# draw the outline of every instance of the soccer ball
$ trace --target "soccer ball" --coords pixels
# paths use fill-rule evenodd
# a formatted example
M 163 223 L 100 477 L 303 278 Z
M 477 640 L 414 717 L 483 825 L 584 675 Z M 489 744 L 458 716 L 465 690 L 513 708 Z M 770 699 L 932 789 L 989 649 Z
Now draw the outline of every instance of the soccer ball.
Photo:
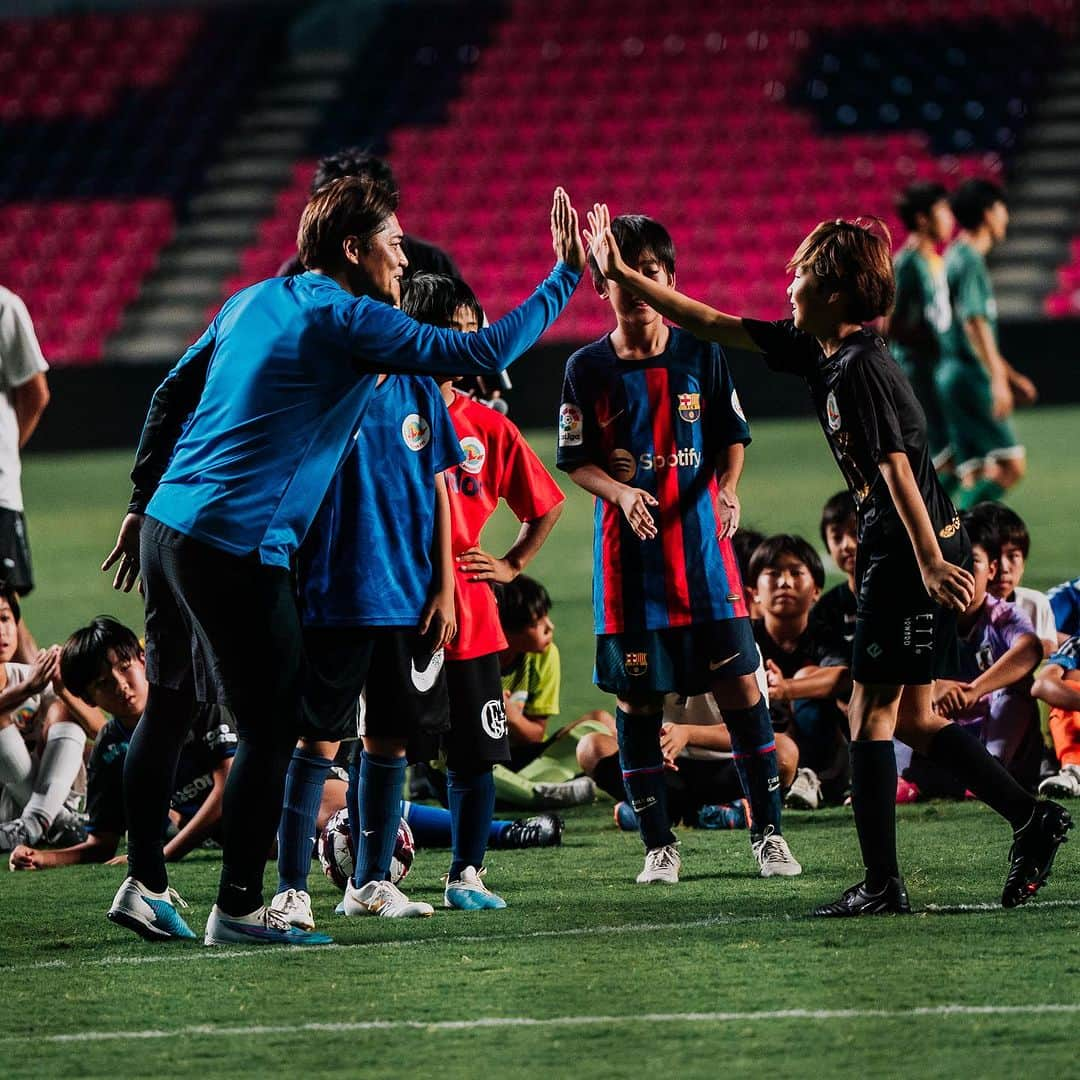
M 325 875 L 343 893 L 355 869 L 355 854 L 350 834 L 348 809 L 342 808 L 331 816 L 319 838 L 317 848 L 319 860 Z M 415 856 L 415 840 L 408 824 L 403 817 L 399 823 L 394 852 L 390 866 L 390 881 L 396 884 L 408 874 Z

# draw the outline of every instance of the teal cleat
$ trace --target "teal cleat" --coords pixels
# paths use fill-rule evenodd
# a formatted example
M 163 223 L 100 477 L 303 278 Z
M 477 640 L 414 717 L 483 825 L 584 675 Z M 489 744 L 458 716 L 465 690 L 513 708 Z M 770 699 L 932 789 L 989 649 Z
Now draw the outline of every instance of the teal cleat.
M 459 879 L 447 882 L 444 894 L 444 907 L 462 910 L 502 909 L 507 906 L 505 900 L 488 890 L 481 879 L 485 871 L 468 866 L 462 871 Z
M 175 890 L 168 888 L 162 893 L 152 892 L 140 882 L 129 876 L 124 880 L 116 894 L 107 915 L 108 920 L 133 931 L 148 941 L 196 940 L 196 936 L 177 910 L 177 906 L 187 909 L 187 905 Z
M 204 944 L 208 946 L 226 944 L 251 944 L 309 946 L 331 944 L 333 939 L 327 935 L 298 928 L 290 924 L 287 919 L 274 909 L 263 906 L 247 915 L 236 917 L 227 915 L 215 904 L 210 913 L 204 937 Z

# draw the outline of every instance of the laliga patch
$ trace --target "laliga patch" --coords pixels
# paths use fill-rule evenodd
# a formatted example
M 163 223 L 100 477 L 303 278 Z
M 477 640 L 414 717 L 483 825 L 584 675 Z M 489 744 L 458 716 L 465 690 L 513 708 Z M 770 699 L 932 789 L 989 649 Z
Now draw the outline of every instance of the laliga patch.
M 826 413 L 829 430 L 834 432 L 839 430 L 842 422 L 836 398 L 835 391 L 830 391 L 826 400 Z
M 403 439 L 411 451 L 418 452 L 429 444 L 431 436 L 430 426 L 427 421 L 416 413 L 412 413 L 407 416 L 402 424 L 401 432 Z
M 677 399 L 678 413 L 680 418 L 689 423 L 695 423 L 700 417 L 701 413 L 700 392 L 695 392 L 679 393 Z
M 579 446 L 583 444 L 583 413 L 579 407 L 570 403 L 565 403 L 560 407 L 559 418 L 559 447 Z
M 640 676 L 645 674 L 648 669 L 648 661 L 646 652 L 626 652 L 624 658 L 624 667 L 627 674 L 631 676 Z
M 746 421 L 746 417 L 741 404 L 737 391 L 734 388 L 731 395 L 731 406 L 734 412 L 741 420 Z
M 411 679 L 414 686 L 420 693 L 427 693 L 432 689 L 444 664 L 444 650 L 440 648 L 430 655 L 423 667 L 419 668 L 415 657 L 411 662 Z
M 460 440 L 460 445 L 465 458 L 460 467 L 470 474 L 477 474 L 481 472 L 486 458 L 486 453 L 483 443 L 474 436 L 467 436 Z
M 619 482 L 628 483 L 635 475 L 637 468 L 634 457 L 629 451 L 622 449 L 616 449 L 609 455 L 609 474 Z
M 481 711 L 481 723 L 484 731 L 492 740 L 500 740 L 505 736 L 507 728 L 507 720 L 503 701 L 492 699 L 485 703 Z

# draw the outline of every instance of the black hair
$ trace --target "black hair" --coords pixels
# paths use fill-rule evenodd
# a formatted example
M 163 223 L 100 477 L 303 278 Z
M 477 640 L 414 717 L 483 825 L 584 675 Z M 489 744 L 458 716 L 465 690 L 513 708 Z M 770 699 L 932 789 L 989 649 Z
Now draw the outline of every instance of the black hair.
M 500 619 L 504 632 L 511 633 L 522 631 L 533 625 L 550 611 L 552 604 L 551 598 L 545 587 L 534 579 L 522 574 L 510 582 L 497 587 L 496 592 Z
M 650 217 L 638 214 L 622 214 L 611 220 L 611 229 L 623 258 L 628 265 L 635 266 L 644 252 L 650 253 L 673 278 L 675 271 L 675 248 L 672 238 L 665 227 Z M 605 290 L 605 278 L 594 258 L 589 254 L 589 266 L 595 289 L 602 294 Z
M 92 703 L 88 691 L 91 684 L 98 679 L 105 664 L 109 650 L 113 650 L 120 660 L 133 660 L 142 657 L 143 649 L 135 633 L 117 620 L 107 615 L 100 615 L 92 620 L 90 624 L 73 632 L 63 646 L 60 662 L 61 674 L 65 687 L 78 697 Z
M 905 188 L 895 202 L 895 208 L 905 228 L 911 231 L 917 228 L 917 215 L 921 214 L 929 216 L 934 206 L 940 201 L 948 198 L 948 191 L 942 183 L 931 181 L 921 181 L 912 184 Z
M 751 582 L 755 582 L 762 571 L 771 566 L 775 566 L 781 555 L 789 555 L 799 560 L 807 567 L 817 587 L 821 589 L 825 582 L 825 573 L 822 561 L 816 550 L 809 542 L 801 537 L 789 534 L 775 534 L 762 541 L 755 549 L 750 559 L 749 570 Z
M 998 202 L 1006 203 L 1005 192 L 1001 186 L 991 181 L 983 179 L 970 179 L 963 182 L 951 196 L 950 203 L 954 214 L 960 226 L 967 230 L 977 229 L 983 222 L 985 213 Z
M 754 529 L 740 527 L 732 538 L 732 544 L 736 557 L 741 577 L 744 583 L 750 583 L 749 573 L 750 560 L 754 551 L 765 538 L 765 534 Z
M 302 264 L 308 269 L 335 270 L 344 260 L 343 243 L 351 235 L 357 236 L 366 251 L 398 206 L 398 189 L 377 182 L 368 176 L 347 176 L 334 181 L 317 191 L 310 199 L 302 214 L 297 235 L 297 248 Z
M 0 579 L 0 597 L 6 600 L 12 612 L 15 622 L 18 623 L 21 618 L 21 612 L 19 600 L 19 595 L 14 585 L 5 579 Z
M 845 489 L 831 496 L 823 506 L 820 522 L 820 535 L 823 543 L 827 545 L 827 528 L 831 526 L 842 527 L 853 518 L 857 518 L 857 510 L 854 498 L 849 490 Z
M 995 523 L 986 515 L 980 515 L 972 511 L 965 511 L 960 516 L 961 523 L 968 534 L 972 546 L 978 545 L 984 549 L 990 560 L 995 561 L 1000 559 L 1001 547 L 1001 535 Z
M 371 153 L 370 150 L 358 147 L 347 147 L 319 159 L 311 183 L 310 193 L 313 194 L 329 183 L 347 176 L 367 176 L 381 186 L 397 191 L 398 185 L 390 165 L 384 160 Z
M 1026 560 L 1030 550 L 1030 535 L 1024 520 L 1011 508 L 997 501 L 984 501 L 973 507 L 970 513 L 974 516 L 986 520 L 997 533 L 1000 546 L 1014 544 L 1019 547 Z
M 433 273 L 417 273 L 406 282 L 401 301 L 401 310 L 420 322 L 448 329 L 459 308 L 463 306 L 471 310 L 477 319 L 478 326 L 484 326 L 484 312 L 475 294 L 469 285 L 460 279 L 446 275 Z

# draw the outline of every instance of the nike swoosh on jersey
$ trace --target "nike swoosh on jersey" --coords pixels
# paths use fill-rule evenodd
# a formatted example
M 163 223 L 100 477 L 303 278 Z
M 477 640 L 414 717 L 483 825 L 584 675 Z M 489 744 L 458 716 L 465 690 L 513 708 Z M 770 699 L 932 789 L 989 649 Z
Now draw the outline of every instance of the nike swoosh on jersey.
M 615 421 L 620 416 L 625 413 L 625 409 L 623 409 L 604 420 L 599 420 L 598 423 L 601 429 L 605 428 Z
M 729 664 L 740 656 L 740 652 L 737 652 L 729 657 L 719 661 L 709 661 L 709 671 L 715 671 Z

